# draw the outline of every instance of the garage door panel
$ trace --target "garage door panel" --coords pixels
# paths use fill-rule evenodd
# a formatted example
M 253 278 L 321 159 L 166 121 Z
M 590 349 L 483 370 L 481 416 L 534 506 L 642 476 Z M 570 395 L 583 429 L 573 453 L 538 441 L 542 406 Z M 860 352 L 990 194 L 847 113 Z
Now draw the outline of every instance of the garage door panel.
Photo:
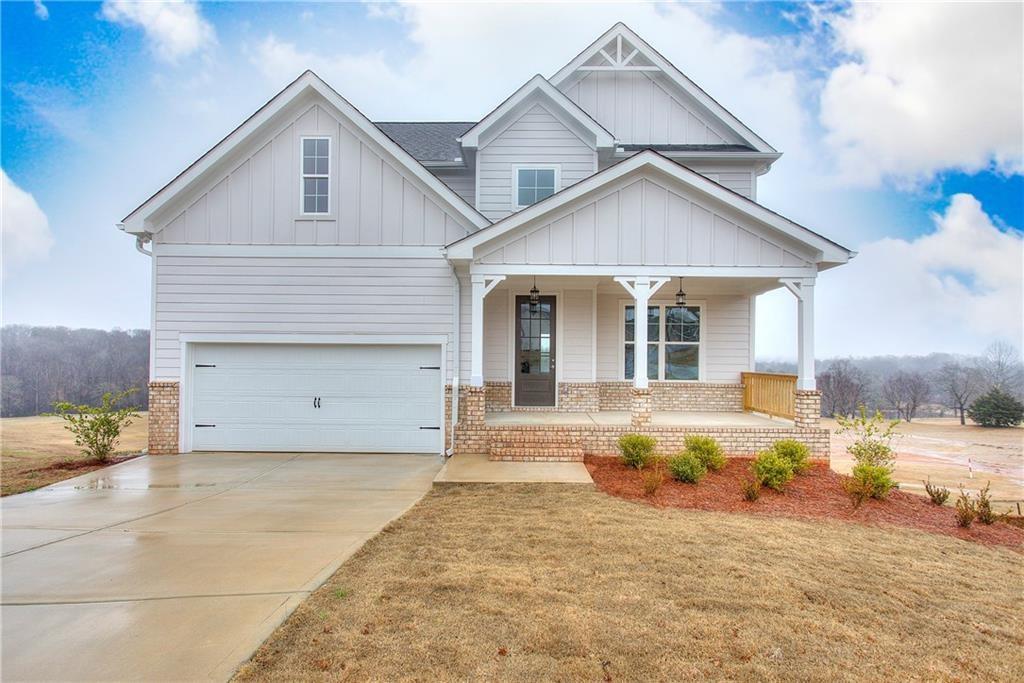
M 362 346 L 239 344 L 197 345 L 193 351 L 193 448 L 197 450 L 310 450 L 315 451 L 436 452 L 442 448 L 441 430 L 443 386 L 440 368 L 440 346 Z

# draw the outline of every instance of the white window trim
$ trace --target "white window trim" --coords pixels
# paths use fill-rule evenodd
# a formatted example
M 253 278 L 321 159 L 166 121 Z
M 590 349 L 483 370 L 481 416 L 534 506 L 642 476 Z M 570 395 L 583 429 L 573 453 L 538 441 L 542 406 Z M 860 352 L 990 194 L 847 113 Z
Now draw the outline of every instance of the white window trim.
M 298 158 L 299 176 L 298 185 L 299 189 L 298 198 L 298 210 L 299 216 L 308 217 L 330 218 L 333 214 L 333 193 L 332 189 L 333 171 L 333 141 L 330 135 L 310 135 L 299 135 L 299 145 Z M 328 165 L 327 180 L 328 184 L 327 195 L 327 212 L 305 212 L 304 207 L 304 181 L 307 177 L 314 178 L 323 178 L 322 174 L 305 174 L 303 165 L 304 157 L 303 152 L 304 140 L 328 140 Z
M 699 331 L 700 341 L 696 343 L 698 347 L 698 378 L 694 380 L 678 380 L 664 379 L 664 348 L 666 343 L 673 344 L 694 344 L 690 342 L 665 342 L 665 316 L 663 310 L 659 320 L 660 326 L 659 341 L 650 343 L 657 343 L 659 348 L 658 352 L 659 376 L 649 381 L 680 383 L 700 383 L 706 381 L 706 358 L 707 354 L 706 321 L 706 300 L 689 300 L 683 305 L 697 307 L 700 311 L 700 318 Z M 625 312 L 626 306 L 634 306 L 636 302 L 632 299 L 619 299 L 618 364 L 618 376 L 620 381 L 633 381 L 625 377 Z M 674 300 L 649 300 L 648 306 L 670 307 L 676 305 Z M 636 353 L 635 356 L 635 369 L 639 369 L 636 365 Z
M 557 194 L 561 188 L 561 165 L 555 164 L 512 164 L 512 188 L 511 205 L 513 210 L 517 211 L 532 205 L 519 205 L 518 200 L 518 193 L 519 189 L 518 180 L 518 175 L 520 170 L 554 170 L 554 193 Z

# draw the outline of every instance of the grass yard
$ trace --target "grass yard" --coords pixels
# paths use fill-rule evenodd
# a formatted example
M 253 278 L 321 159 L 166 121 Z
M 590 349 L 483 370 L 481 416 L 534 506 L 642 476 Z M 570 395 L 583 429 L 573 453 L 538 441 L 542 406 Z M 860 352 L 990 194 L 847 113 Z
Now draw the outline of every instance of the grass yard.
M 70 432 L 64 429 L 64 421 L 56 417 L 34 416 L 36 417 L 0 418 L 0 495 L 4 496 L 36 489 L 104 466 L 87 462 L 81 457 Z M 141 417 L 126 429 L 120 439 L 118 451 L 124 453 L 137 453 L 147 446 L 147 413 L 140 413 Z
M 687 678 L 853 680 L 865 679 L 1024 680 L 1024 610 L 1020 610 L 1024 570 L 1019 552 L 911 530 L 873 528 L 850 523 L 755 517 L 743 514 L 663 509 L 613 498 L 588 485 L 498 484 L 437 486 L 419 504 L 366 545 L 300 607 L 238 673 L 239 680 L 678 680 Z

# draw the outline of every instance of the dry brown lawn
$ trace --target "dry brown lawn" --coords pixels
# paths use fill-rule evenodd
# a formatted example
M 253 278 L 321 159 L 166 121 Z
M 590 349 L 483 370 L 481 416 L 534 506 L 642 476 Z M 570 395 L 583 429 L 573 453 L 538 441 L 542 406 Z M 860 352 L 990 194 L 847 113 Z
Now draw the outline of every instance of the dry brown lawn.
M 6 418 L 0 419 L 0 493 L 4 496 L 40 488 L 64 479 L 80 475 L 104 465 L 86 465 L 74 443 L 74 438 L 64 427 L 61 418 L 44 416 Z M 118 451 L 122 453 L 137 453 L 147 446 L 147 413 L 140 413 L 141 417 L 126 429 L 120 440 Z M 63 462 L 73 463 L 75 468 L 61 469 L 53 467 Z
M 1024 575 L 1020 553 L 909 530 L 878 529 L 847 523 L 758 518 L 739 514 L 659 509 L 613 498 L 585 485 L 499 484 L 437 487 L 413 509 L 368 543 L 288 619 L 237 674 L 240 680 L 609 680 L 754 679 L 857 680 L 863 679 L 1024 680 Z

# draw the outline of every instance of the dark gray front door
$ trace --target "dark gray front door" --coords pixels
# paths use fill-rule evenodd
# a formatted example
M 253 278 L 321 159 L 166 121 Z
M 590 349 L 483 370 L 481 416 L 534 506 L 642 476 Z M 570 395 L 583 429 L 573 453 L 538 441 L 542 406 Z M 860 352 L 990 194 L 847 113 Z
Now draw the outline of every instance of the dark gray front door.
M 555 296 L 541 296 L 537 305 L 531 305 L 528 296 L 516 296 L 516 350 L 515 403 L 519 406 L 555 406 L 555 347 L 556 312 Z

